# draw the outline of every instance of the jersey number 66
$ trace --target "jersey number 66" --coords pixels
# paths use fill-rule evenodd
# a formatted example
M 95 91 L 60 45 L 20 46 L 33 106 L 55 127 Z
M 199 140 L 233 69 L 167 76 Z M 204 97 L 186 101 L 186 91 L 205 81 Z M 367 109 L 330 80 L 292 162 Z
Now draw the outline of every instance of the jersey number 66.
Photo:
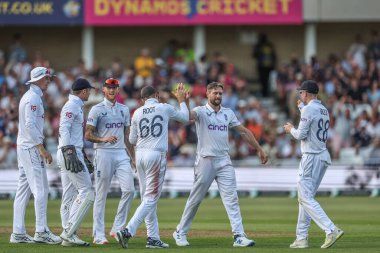
M 141 138 L 145 138 L 150 134 L 154 137 L 158 137 L 162 134 L 163 128 L 162 124 L 161 123 L 163 120 L 162 116 L 158 115 L 157 115 L 153 117 L 151 122 L 146 118 L 142 118 L 139 123 L 140 135 Z

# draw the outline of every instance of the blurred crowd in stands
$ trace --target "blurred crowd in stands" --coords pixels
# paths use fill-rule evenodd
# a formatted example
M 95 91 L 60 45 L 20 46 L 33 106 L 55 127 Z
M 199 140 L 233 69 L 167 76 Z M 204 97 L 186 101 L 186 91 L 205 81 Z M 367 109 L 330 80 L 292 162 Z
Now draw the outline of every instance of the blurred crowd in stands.
M 159 89 L 162 102 L 174 103 L 171 92 L 176 83 L 186 83 L 192 94 L 191 107 L 206 104 L 206 84 L 213 81 L 219 81 L 225 85 L 223 105 L 234 110 L 241 123 L 251 130 L 259 141 L 270 155 L 271 165 L 279 165 L 285 160 L 295 160 L 301 157 L 299 143 L 283 132 L 282 125 L 287 121 L 298 124 L 299 114 L 296 104 L 298 97 L 296 89 L 303 80 L 314 79 L 319 83 L 320 89 L 319 97 L 328 108 L 331 116 L 328 146 L 334 160 L 351 159 L 343 161 L 348 163 L 363 154 L 368 157 L 377 154 L 380 143 L 380 129 L 379 110 L 380 90 L 379 86 L 380 70 L 380 39 L 377 32 L 373 31 L 369 40 L 364 41 L 359 34 L 343 56 L 332 53 L 327 59 L 313 57 L 309 65 L 294 55 L 286 62 L 271 62 L 273 70 L 265 72 L 268 76 L 263 79 L 262 75 L 257 81 L 248 80 L 240 74 L 236 66 L 225 57 L 222 52 L 210 52 L 199 59 L 194 59 L 194 51 L 187 43 L 174 40 L 169 41 L 159 55 L 151 55 L 149 48 L 143 48 L 134 61 L 124 65 L 123 59 L 115 57 L 109 66 L 96 66 L 88 70 L 82 60 L 70 69 L 55 69 L 44 56 L 42 52 L 29 52 L 22 44 L 21 34 L 15 34 L 13 44 L 8 48 L 0 49 L 0 168 L 16 168 L 16 143 L 18 124 L 18 102 L 28 87 L 24 84 L 29 78 L 31 69 L 37 66 L 49 67 L 57 77 L 50 85 L 44 98 L 45 104 L 45 143 L 48 150 L 54 155 L 56 151 L 60 111 L 70 92 L 71 85 L 76 78 L 81 77 L 87 78 L 97 88 L 86 105 L 87 109 L 103 99 L 101 91 L 102 84 L 107 77 L 119 78 L 121 89 L 118 101 L 127 105 L 132 112 L 142 104 L 139 98 L 139 89 L 145 85 L 153 85 Z M 193 166 L 196 143 L 195 125 L 191 124 L 184 126 L 172 122 L 169 134 L 169 161 L 172 166 Z M 230 152 L 232 159 L 236 160 L 257 162 L 255 152 L 233 131 L 230 136 Z M 267 52 L 267 48 L 256 45 L 253 49 L 253 56 L 259 61 L 260 50 Z M 268 80 L 266 89 L 255 89 L 255 85 L 260 86 L 259 80 Z M 274 48 L 275 44 L 270 43 L 272 61 L 276 61 Z M 87 150 L 91 151 L 92 143 L 86 143 Z

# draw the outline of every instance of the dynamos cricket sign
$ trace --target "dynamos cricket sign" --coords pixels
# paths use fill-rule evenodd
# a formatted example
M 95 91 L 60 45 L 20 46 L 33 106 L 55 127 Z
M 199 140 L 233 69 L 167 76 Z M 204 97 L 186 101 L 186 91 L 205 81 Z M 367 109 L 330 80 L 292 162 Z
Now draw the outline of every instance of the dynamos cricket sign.
M 113 26 L 117 25 L 124 26 L 147 25 L 198 25 L 196 24 L 211 25 L 248 24 L 301 24 L 303 20 L 302 13 L 302 0 L 85 0 L 85 24 L 90 25 L 96 25 Z

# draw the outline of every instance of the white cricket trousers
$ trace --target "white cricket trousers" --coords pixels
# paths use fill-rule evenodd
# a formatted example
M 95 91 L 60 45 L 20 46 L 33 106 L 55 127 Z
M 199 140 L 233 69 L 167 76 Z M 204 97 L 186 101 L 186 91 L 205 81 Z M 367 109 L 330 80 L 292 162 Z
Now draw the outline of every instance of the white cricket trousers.
M 49 230 L 47 223 L 47 208 L 48 194 L 49 190 L 46 170 L 43 158 L 39 153 L 36 147 L 33 147 L 29 149 L 22 149 L 21 147 L 17 147 L 19 178 L 17 191 L 14 203 L 13 233 L 17 233 L 19 234 L 26 233 L 25 224 L 25 211 L 31 195 L 32 193 L 34 197 L 36 222 L 35 227 L 35 232 L 43 232 Z
M 320 205 L 315 199 L 316 193 L 326 171 L 327 167 L 332 163 L 328 151 L 324 151 L 319 154 L 303 154 L 299 167 L 298 181 L 297 184 L 298 190 L 299 212 L 296 232 L 297 240 L 308 238 L 308 233 L 310 225 L 311 219 L 327 234 L 331 233 L 335 228 L 334 224 L 326 214 Z
M 141 197 L 141 203 L 130 220 L 127 226 L 129 232 L 133 237 L 136 233 L 138 228 L 142 223 L 145 220 L 147 231 L 147 237 L 160 239 L 159 232 L 159 225 L 156 210 L 158 201 L 160 197 L 164 180 L 166 169 L 167 160 L 166 157 L 166 153 L 152 150 L 140 150 L 142 149 L 136 151 L 136 166 L 138 171 Z
M 235 172 L 229 157 L 198 157 L 195 164 L 195 180 L 184 210 L 180 223 L 177 227 L 177 231 L 181 234 L 187 234 L 190 229 L 191 224 L 200 205 L 213 181 L 216 180 L 221 197 L 230 221 L 233 235 L 240 234 L 244 234 L 244 231 L 236 187 L 236 181 Z
M 117 231 L 122 230 L 126 222 L 129 210 L 133 201 L 134 189 L 134 179 L 129 157 L 125 149 L 96 149 L 94 162 L 95 168 L 95 198 L 93 214 L 94 223 L 93 226 L 93 234 L 94 238 L 99 239 L 105 238 L 105 232 L 104 215 L 107 196 L 113 176 L 116 176 L 119 182 L 122 194 L 119 203 L 113 226 L 113 230 Z
M 61 216 L 62 228 L 67 229 L 69 228 L 69 224 L 73 224 L 79 214 L 78 210 L 82 203 L 90 192 L 92 192 L 92 185 L 91 178 L 86 166 L 82 152 L 82 150 L 76 148 L 78 158 L 82 163 L 85 169 L 83 171 L 76 173 L 71 172 L 66 169 L 63 155 L 61 148 L 57 152 L 57 163 L 61 171 L 62 191 L 62 199 L 60 211 Z

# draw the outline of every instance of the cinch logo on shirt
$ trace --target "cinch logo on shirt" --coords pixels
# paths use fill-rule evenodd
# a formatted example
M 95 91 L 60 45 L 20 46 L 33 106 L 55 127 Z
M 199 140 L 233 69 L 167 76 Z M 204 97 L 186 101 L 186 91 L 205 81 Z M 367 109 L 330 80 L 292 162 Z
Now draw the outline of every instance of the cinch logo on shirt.
M 208 127 L 209 130 L 225 131 L 229 130 L 227 129 L 229 128 L 225 125 L 217 125 L 209 124 Z
M 121 122 L 117 123 L 106 123 L 105 127 L 108 128 L 120 128 L 124 127 L 124 124 Z

